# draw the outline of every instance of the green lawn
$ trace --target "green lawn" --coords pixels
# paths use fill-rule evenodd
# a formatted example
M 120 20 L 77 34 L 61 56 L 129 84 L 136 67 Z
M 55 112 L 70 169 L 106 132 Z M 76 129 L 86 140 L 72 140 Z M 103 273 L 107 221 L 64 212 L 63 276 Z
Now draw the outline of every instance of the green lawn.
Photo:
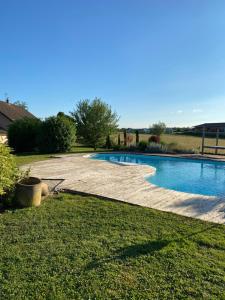
M 53 157 L 54 156 L 61 155 L 57 153 L 49 154 L 39 154 L 27 153 L 23 153 L 21 154 L 15 154 L 15 158 L 17 163 L 19 166 L 22 165 L 38 161 L 43 160 L 49 159 Z M 61 154 L 80 153 L 89 153 L 94 152 L 94 149 L 89 147 L 81 147 L 75 146 L 77 147 L 73 147 L 73 149 L 68 153 L 63 153 Z M 99 148 L 95 151 L 99 152 L 103 152 L 110 151 L 103 148 Z
M 57 197 L 47 200 L 38 208 L 22 209 L 4 213 L 0 217 L 0 299 L 132 299 L 225 299 L 225 226 L 217 225 L 154 210 L 121 203 L 101 200 L 94 198 L 61 194 Z

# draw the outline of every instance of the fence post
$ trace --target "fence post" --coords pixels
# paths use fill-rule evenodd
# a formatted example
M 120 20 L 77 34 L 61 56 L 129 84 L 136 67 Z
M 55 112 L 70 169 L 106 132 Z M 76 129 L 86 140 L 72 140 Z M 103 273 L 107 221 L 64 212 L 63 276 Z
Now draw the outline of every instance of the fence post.
M 219 128 L 217 128 L 216 135 L 216 146 L 218 146 L 219 138 Z M 216 147 L 215 152 L 215 154 L 218 154 L 218 150 Z
M 202 156 L 204 153 L 204 147 L 205 133 L 205 126 L 203 126 L 202 133 Z

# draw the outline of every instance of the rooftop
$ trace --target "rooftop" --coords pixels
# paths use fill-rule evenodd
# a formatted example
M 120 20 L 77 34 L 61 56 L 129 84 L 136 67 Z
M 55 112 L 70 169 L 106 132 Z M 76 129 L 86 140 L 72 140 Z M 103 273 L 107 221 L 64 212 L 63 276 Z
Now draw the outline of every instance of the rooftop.
M 200 128 L 204 127 L 211 128 L 224 128 L 225 126 L 225 122 L 220 122 L 218 123 L 205 123 L 198 125 L 194 126 L 194 128 Z
M 33 118 L 35 118 L 35 116 L 25 109 L 23 107 L 9 103 L 4 101 L 0 101 L 0 113 L 1 113 L 7 118 L 12 121 L 26 117 Z

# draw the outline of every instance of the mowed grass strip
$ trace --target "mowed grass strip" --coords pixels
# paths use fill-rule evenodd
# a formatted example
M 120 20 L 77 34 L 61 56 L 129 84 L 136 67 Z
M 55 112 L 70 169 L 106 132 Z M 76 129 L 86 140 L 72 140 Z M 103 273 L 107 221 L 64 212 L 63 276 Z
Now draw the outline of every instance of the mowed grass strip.
M 0 219 L 0 299 L 225 299 L 225 226 L 187 218 L 173 214 L 111 201 L 106 201 L 91 197 L 84 197 L 73 195 L 62 194 L 45 200 L 39 208 L 22 209 L 1 214 Z
M 84 147 L 76 146 L 72 148 L 70 152 L 66 153 L 57 153 L 47 154 L 29 153 L 19 153 L 14 156 L 16 161 L 18 165 L 19 166 L 35 162 L 50 159 L 55 157 L 53 156 L 57 156 L 65 154 L 87 153 L 98 152 L 105 152 L 110 150 L 108 150 L 103 148 L 99 148 L 95 151 L 94 152 L 94 148 L 88 147 Z

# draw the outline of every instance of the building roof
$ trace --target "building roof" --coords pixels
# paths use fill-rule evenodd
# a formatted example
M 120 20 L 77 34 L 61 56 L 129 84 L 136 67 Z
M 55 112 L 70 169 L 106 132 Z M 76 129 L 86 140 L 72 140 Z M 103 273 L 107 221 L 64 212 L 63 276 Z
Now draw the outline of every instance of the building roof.
M 0 101 L 0 113 L 1 113 L 7 118 L 12 121 L 26 117 L 33 118 L 35 118 L 35 116 L 25 109 L 23 107 L 9 103 L 4 101 Z
M 4 128 L 0 127 L 0 134 L 6 134 L 6 130 Z
M 221 122 L 219 123 L 206 123 L 195 126 L 193 127 L 196 128 L 204 128 L 202 127 L 209 128 L 225 128 L 225 123 Z

